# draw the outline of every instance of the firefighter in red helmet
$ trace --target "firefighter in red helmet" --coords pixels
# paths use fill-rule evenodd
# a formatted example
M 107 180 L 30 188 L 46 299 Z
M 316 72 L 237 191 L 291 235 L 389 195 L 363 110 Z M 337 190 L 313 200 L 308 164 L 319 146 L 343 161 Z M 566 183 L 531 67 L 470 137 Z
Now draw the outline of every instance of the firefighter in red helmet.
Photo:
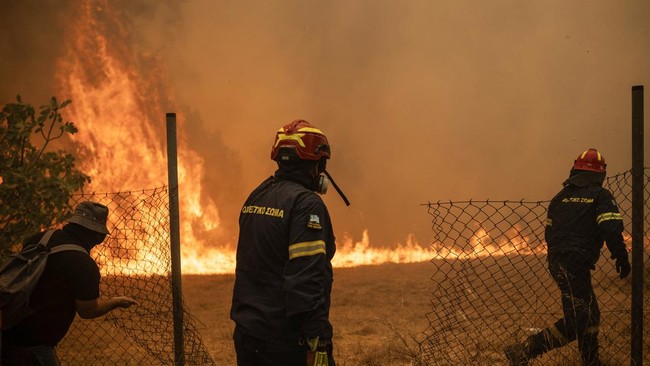
M 606 173 L 605 158 L 595 149 L 588 149 L 578 156 L 568 178 L 563 184 L 563 189 L 550 201 L 545 231 L 545 238 L 548 248 L 548 268 L 562 295 L 561 299 L 564 317 L 540 332 L 529 337 L 522 343 L 506 347 L 505 354 L 511 366 L 528 365 L 528 361 L 552 349 L 563 346 L 577 339 L 583 366 L 592 366 L 601 365 L 598 354 L 598 340 L 600 313 L 597 301 L 591 282 L 591 272 L 599 258 L 602 247 L 605 241 L 615 263 L 615 268 L 621 279 L 629 275 L 631 268 L 628 257 L 628 252 L 622 236 L 623 222 L 615 201 L 610 191 L 602 186 Z
M 239 220 L 240 230 L 238 242 L 236 272 L 231 311 L 231 318 L 236 324 L 233 338 L 239 366 L 335 366 L 332 351 L 332 326 L 329 320 L 330 299 L 333 277 L 331 261 L 336 249 L 330 215 L 320 195 L 326 192 L 329 180 L 324 174 L 327 160 L 331 157 L 329 142 L 322 132 L 305 120 L 295 120 L 277 131 L 270 155 L 278 167 L 274 175 L 262 182 L 250 195 L 242 207 Z

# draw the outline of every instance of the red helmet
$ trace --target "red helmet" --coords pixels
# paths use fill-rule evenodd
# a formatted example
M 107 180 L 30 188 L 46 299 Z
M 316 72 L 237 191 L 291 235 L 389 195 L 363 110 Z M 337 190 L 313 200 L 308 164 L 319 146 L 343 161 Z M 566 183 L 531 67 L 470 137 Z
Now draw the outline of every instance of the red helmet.
M 296 120 L 280 128 L 277 132 L 271 154 L 271 159 L 277 160 L 279 155 L 284 159 L 289 159 L 289 155 L 283 155 L 281 151 L 294 152 L 300 159 L 317 161 L 323 158 L 330 159 L 330 148 L 326 136 L 317 128 L 304 120 Z
M 605 172 L 606 168 L 606 164 L 604 158 L 596 149 L 590 148 L 577 157 L 574 163 L 574 169 L 579 170 L 583 170 L 597 172 Z

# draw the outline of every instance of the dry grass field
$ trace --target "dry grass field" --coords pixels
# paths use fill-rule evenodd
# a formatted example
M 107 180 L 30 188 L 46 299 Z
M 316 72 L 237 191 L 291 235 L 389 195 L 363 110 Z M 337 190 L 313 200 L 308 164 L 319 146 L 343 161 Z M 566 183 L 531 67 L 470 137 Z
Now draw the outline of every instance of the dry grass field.
M 335 334 L 334 349 L 337 366 L 416 366 L 420 350 L 418 343 L 432 334 L 426 360 L 429 365 L 505 365 L 502 349 L 508 343 L 526 338 L 520 330 L 550 324 L 561 314 L 557 290 L 548 280 L 543 258 L 510 258 L 486 259 L 479 261 L 444 261 L 407 264 L 388 264 L 335 269 L 331 313 Z M 161 316 L 170 313 L 168 301 L 163 301 L 161 297 L 170 296 L 149 281 L 126 278 L 105 278 L 115 293 L 128 293 L 140 300 L 140 307 L 130 310 L 118 310 L 114 319 L 78 320 L 58 349 L 64 365 L 158 365 L 173 354 L 170 344 L 157 341 L 164 336 L 168 343 L 173 333 L 171 320 Z M 186 309 L 190 313 L 204 346 L 217 366 L 235 365 L 235 354 L 232 339 L 234 324 L 229 317 L 234 275 L 184 275 L 183 280 L 183 293 Z M 629 328 L 628 297 L 631 282 L 619 280 L 612 272 L 612 264 L 603 259 L 603 265 L 595 277 L 603 317 L 601 325 L 601 353 L 607 366 L 629 365 Z M 531 365 L 568 366 L 579 364 L 574 344 L 535 360 Z M 474 305 L 460 300 L 474 298 L 479 295 Z M 132 338 L 146 339 L 146 343 L 133 343 Z M 644 354 L 650 355 L 650 344 L 646 342 Z M 644 328 L 650 330 L 650 322 L 646 316 Z M 144 346 L 158 355 L 147 353 Z M 499 269 L 488 273 L 487 267 Z M 450 291 L 447 297 L 442 289 Z
M 418 352 L 417 340 L 421 339 L 428 324 L 425 314 L 430 311 L 432 276 L 434 268 L 430 262 L 410 264 L 389 264 L 336 269 L 332 298 L 331 318 L 335 333 L 334 343 L 337 366 L 384 366 L 411 365 Z M 235 365 L 235 354 L 232 342 L 233 323 L 229 317 L 231 295 L 234 279 L 234 275 L 183 276 L 183 293 L 191 314 L 201 321 L 200 332 L 204 342 L 217 365 Z

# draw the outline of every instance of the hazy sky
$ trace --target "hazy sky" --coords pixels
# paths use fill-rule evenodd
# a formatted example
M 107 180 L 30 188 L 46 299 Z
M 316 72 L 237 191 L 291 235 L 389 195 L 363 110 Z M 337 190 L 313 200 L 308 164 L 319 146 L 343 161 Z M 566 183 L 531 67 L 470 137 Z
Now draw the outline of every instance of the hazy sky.
M 161 64 L 174 100 L 169 107 L 184 115 L 190 144 L 205 160 L 205 194 L 214 196 L 225 224 L 234 227 L 241 204 L 250 190 L 275 170 L 269 155 L 276 129 L 294 119 L 304 118 L 325 131 L 334 150 L 327 168 L 353 204 L 346 208 L 333 189 L 325 196 L 339 238 L 346 232 L 357 240 L 367 228 L 373 245 L 380 246 L 403 242 L 411 232 L 424 244 L 432 237 L 429 214 L 420 204 L 439 200 L 492 199 L 548 200 L 555 194 L 577 155 L 592 146 L 604 153 L 610 174 L 631 168 L 631 86 L 640 84 L 650 88 L 650 1 L 590 1 L 586 2 L 499 0 L 488 1 L 360 1 L 227 1 L 189 0 L 185 1 L 108 1 L 122 16 L 129 37 L 113 42 L 126 42 L 133 57 L 154 55 Z M 58 92 L 54 79 L 57 58 L 64 56 L 66 29 L 74 24 L 77 2 L 3 0 L 0 4 L 0 103 L 12 101 L 17 93 L 37 105 Z

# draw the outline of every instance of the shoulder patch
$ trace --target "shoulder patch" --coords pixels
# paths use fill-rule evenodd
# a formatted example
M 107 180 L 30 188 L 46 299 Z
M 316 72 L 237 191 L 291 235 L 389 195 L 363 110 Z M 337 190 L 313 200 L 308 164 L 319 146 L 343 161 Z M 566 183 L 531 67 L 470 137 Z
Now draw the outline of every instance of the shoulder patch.
M 320 223 L 320 219 L 318 215 L 314 214 L 310 214 L 309 216 L 309 220 L 307 224 L 307 227 L 311 229 L 321 230 L 322 228 L 321 224 Z

